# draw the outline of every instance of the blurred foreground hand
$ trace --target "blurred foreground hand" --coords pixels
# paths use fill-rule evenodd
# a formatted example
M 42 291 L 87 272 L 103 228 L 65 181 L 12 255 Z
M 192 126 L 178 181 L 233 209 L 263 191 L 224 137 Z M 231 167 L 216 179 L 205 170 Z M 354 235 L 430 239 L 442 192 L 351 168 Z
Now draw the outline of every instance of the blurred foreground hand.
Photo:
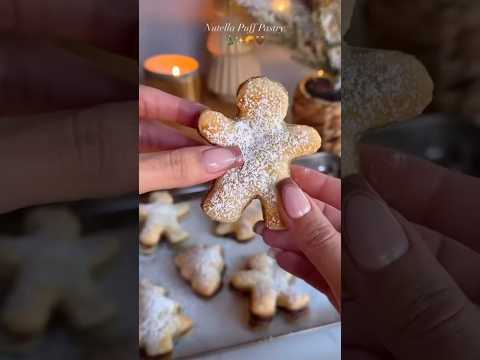
M 343 246 L 342 267 L 344 291 L 342 321 L 343 359 L 437 359 L 478 359 L 480 352 L 480 309 L 480 226 L 480 179 L 469 177 L 409 156 L 378 147 L 363 145 L 360 152 L 361 167 L 365 177 L 353 176 L 343 181 Z

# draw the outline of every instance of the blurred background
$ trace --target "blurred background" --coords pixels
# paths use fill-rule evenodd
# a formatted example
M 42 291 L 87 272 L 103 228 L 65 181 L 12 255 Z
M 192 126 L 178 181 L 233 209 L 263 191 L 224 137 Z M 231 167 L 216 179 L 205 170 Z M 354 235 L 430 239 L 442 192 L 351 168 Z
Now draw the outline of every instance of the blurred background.
M 171 6 L 155 0 L 141 0 L 140 5 L 139 72 L 140 82 L 192 101 L 200 102 L 233 118 L 236 114 L 235 98 L 238 86 L 250 77 L 265 76 L 282 84 L 288 90 L 290 101 L 286 122 L 312 125 L 322 135 L 323 145 L 319 152 L 298 160 L 301 164 L 335 176 L 340 176 L 341 130 L 341 90 L 340 1 L 267 0 L 178 0 Z M 190 236 L 176 245 L 163 241 L 152 249 L 145 249 L 140 243 L 139 277 L 166 288 L 171 299 L 179 302 L 184 313 L 194 321 L 193 329 L 177 340 L 171 356 L 175 358 L 218 359 L 272 358 L 281 359 L 301 358 L 306 359 L 340 359 L 340 322 L 339 314 L 324 295 L 300 279 L 294 279 L 292 285 L 295 290 L 309 295 L 310 301 L 308 308 L 297 313 L 279 310 L 272 319 L 261 321 L 249 312 L 249 296 L 240 296 L 228 283 L 237 270 L 242 268 L 251 255 L 269 252 L 261 237 L 252 232 L 253 222 L 243 222 L 253 212 L 256 219 L 261 218 L 261 209 L 253 203 L 247 207 L 239 222 L 251 234 L 241 241 L 234 230 L 220 231 L 225 224 L 214 222 L 205 215 L 200 205 L 210 184 L 191 188 L 170 190 L 175 203 L 189 202 L 190 213 L 180 220 L 180 227 Z M 224 286 L 211 298 L 202 298 L 193 294 L 189 284 L 182 279 L 171 260 L 178 254 L 197 244 L 223 247 L 226 268 L 222 278 Z M 176 130 L 200 140 L 196 130 L 175 125 Z M 141 199 L 146 203 L 156 203 L 146 196 Z M 149 227 L 148 216 L 143 226 Z
M 344 39 L 349 45 L 390 50 L 396 50 L 413 55 L 424 65 L 434 84 L 433 99 L 422 114 L 413 119 L 398 119 L 403 121 L 391 124 L 383 128 L 372 129 L 364 134 L 362 141 L 391 147 L 417 156 L 470 175 L 480 176 L 480 83 L 480 67 L 478 66 L 480 57 L 480 28 L 478 20 L 480 13 L 480 6 L 479 2 L 461 1 L 441 3 L 430 0 L 413 1 L 357 0 L 344 0 L 343 8 L 353 12 L 350 29 L 345 35 Z M 345 101 L 349 101 L 347 93 Z
M 68 2 L 63 1 L 37 2 L 21 1 L 2 1 L 0 13 L 0 165 L 2 172 L 0 184 L 0 359 L 73 359 L 131 359 L 138 356 L 137 338 L 138 330 L 138 259 L 137 255 L 138 211 L 138 0 Z
M 228 115 L 235 114 L 235 95 L 238 85 L 250 77 L 263 75 L 283 84 L 289 93 L 291 105 L 287 121 L 314 125 L 323 137 L 323 150 L 338 156 L 341 152 L 340 97 L 341 50 L 340 45 L 340 1 L 330 2 L 294 0 L 262 0 L 258 1 L 244 0 L 181 0 L 168 7 L 160 5 L 159 1 L 147 0 L 140 2 L 140 40 L 139 44 L 140 78 L 143 83 L 205 104 Z M 170 75 L 171 67 L 175 66 L 175 60 L 158 58 L 167 54 L 186 56 L 197 64 L 193 71 L 187 64 L 185 70 L 196 80 L 181 79 L 189 74 Z M 183 84 L 184 89 L 175 88 L 174 82 L 195 82 L 195 84 Z M 228 28 L 214 29 L 226 24 Z M 192 94 L 188 87 L 195 88 Z

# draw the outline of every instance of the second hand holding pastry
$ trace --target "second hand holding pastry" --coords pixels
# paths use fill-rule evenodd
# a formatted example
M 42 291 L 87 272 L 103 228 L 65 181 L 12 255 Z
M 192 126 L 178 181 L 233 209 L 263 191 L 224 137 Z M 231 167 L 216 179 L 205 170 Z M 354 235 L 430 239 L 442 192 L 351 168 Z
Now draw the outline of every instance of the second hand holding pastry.
M 339 179 L 333 178 L 311 169 L 298 166 L 292 166 L 291 172 L 293 180 L 289 178 L 282 181 L 278 186 L 282 199 L 281 215 L 289 230 L 277 231 L 268 229 L 261 223 L 257 224 L 255 231 L 263 236 L 265 242 L 273 248 L 277 262 L 283 269 L 304 280 L 327 295 L 336 308 L 340 311 L 341 297 L 341 184 Z

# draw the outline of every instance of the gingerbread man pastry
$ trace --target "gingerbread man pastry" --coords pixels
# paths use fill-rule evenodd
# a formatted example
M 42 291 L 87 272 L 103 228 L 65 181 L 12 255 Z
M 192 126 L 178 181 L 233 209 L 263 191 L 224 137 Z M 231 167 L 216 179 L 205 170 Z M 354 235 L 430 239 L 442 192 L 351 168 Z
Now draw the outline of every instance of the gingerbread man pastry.
M 344 145 L 342 149 L 342 175 L 345 176 L 357 171 L 356 158 L 356 143 L 363 132 L 369 129 L 384 126 L 392 122 L 410 119 L 421 113 L 432 100 L 433 83 L 426 69 L 415 57 L 396 51 L 390 51 L 357 47 L 344 44 L 342 61 L 343 67 L 342 75 L 343 89 L 349 99 L 342 104 L 342 141 Z M 344 4 L 345 25 L 342 33 L 348 30 L 355 2 L 350 0 Z
M 248 80 L 239 87 L 237 94 L 238 115 L 236 119 L 230 119 L 215 111 L 206 110 L 201 114 L 198 127 L 201 135 L 212 144 L 223 146 L 238 147 L 242 153 L 244 164 L 239 168 L 231 169 L 216 181 L 203 203 L 203 209 L 210 218 L 219 222 L 234 222 L 239 219 L 244 208 L 256 197 L 261 201 L 266 226 L 271 229 L 280 229 L 284 228 L 279 215 L 279 198 L 276 186 L 281 180 L 290 176 L 290 163 L 294 158 L 316 152 L 320 148 L 321 140 L 317 131 L 311 127 L 300 125 L 291 125 L 284 122 L 288 107 L 288 94 L 283 86 L 264 77 L 256 77 Z
M 298 311 L 307 307 L 310 301 L 308 294 L 299 293 L 293 288 L 293 283 L 296 278 L 292 275 L 280 268 L 273 259 L 266 254 L 260 253 L 249 258 L 246 265 L 246 270 L 239 271 L 232 277 L 231 282 L 232 286 L 238 290 L 251 292 L 251 298 L 250 309 L 252 314 L 261 318 L 270 318 L 275 315 L 277 306 L 290 311 Z
M 200 295 L 206 297 L 213 296 L 219 288 L 221 284 L 222 274 L 224 267 L 224 259 L 223 250 L 220 245 L 198 245 L 190 248 L 175 257 L 175 263 L 179 270 L 183 278 L 189 281 L 194 291 Z
M 146 280 L 142 280 L 139 285 L 139 347 L 145 350 L 147 356 L 153 356 L 162 355 L 171 352 L 173 349 L 175 339 L 189 331 L 193 325 L 193 321 L 183 313 L 179 304 L 165 296 L 166 292 L 164 288 L 157 286 Z
M 176 243 L 184 240 L 188 238 L 188 233 L 181 228 L 178 219 L 187 214 L 189 210 L 189 204 L 185 203 L 173 204 L 173 198 L 168 192 L 162 191 L 150 193 L 149 199 L 149 203 L 139 205 L 139 215 L 140 219 L 144 224 L 139 237 L 143 252 L 147 253 L 151 253 L 164 235 L 172 243 Z
M 53 313 L 60 311 L 74 328 L 84 330 L 103 324 L 115 315 L 115 307 L 101 294 L 94 277 L 95 270 L 106 262 L 116 253 L 118 246 L 117 240 L 101 236 L 81 237 L 80 223 L 74 214 L 66 208 L 58 207 L 45 207 L 33 210 L 28 213 L 25 220 L 26 233 L 23 237 L 8 238 L 0 237 L 0 270 L 4 274 L 12 274 L 13 285 L 1 311 L 1 321 L 10 333 L 27 336 L 37 335 L 45 330 Z
M 255 199 L 245 208 L 243 212 L 238 221 L 231 223 L 220 223 L 216 226 L 215 230 L 215 234 L 223 236 L 230 234 L 234 234 L 237 241 L 241 242 L 245 242 L 254 238 L 256 234 L 254 231 L 254 227 L 257 222 L 263 220 L 262 208 L 259 200 Z

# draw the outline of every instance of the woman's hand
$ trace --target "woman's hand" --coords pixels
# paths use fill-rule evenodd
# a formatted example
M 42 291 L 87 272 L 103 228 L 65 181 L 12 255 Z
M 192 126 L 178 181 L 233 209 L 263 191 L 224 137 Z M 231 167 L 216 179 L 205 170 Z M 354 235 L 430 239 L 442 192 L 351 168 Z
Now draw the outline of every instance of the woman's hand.
M 139 97 L 139 116 L 140 120 L 139 135 L 139 192 L 143 193 L 155 190 L 185 187 L 206 182 L 221 176 L 229 169 L 241 165 L 241 152 L 237 149 L 205 145 L 198 141 L 193 140 L 181 134 L 173 128 L 159 122 L 158 120 L 175 123 L 196 129 L 199 115 L 206 108 L 202 105 L 188 101 L 146 86 L 140 86 Z
M 341 288 L 341 187 L 341 180 L 324 175 L 314 170 L 298 166 L 292 166 L 292 179 L 286 179 L 279 184 L 279 189 L 282 199 L 282 217 L 289 230 L 277 231 L 267 229 L 261 224 L 256 227 L 256 231 L 262 235 L 266 243 L 275 249 L 277 263 L 285 270 L 303 279 L 327 295 L 336 308 L 340 310 Z
M 73 49 L 87 49 L 93 45 L 99 53 L 109 52 L 107 58 L 123 56 L 121 64 L 128 64 L 126 73 L 135 77 L 139 72 L 134 59 L 138 54 L 138 2 L 130 1 L 121 4 L 108 0 L 118 11 L 112 12 L 108 4 L 88 0 L 66 6 L 60 1 L 36 2 L 21 0 L 17 1 L 2 1 L 0 5 L 0 27 L 2 34 L 0 50 L 0 167 L 0 188 L 5 195 L 0 198 L 0 214 L 28 206 L 84 199 L 110 197 L 138 190 L 137 128 L 138 124 L 138 86 L 101 68 L 102 61 L 77 54 Z M 119 64 L 108 63 L 113 69 Z
M 480 237 L 478 204 L 480 200 L 480 180 L 470 177 L 410 156 L 377 146 L 360 145 L 360 164 L 364 177 L 354 176 L 343 180 L 344 236 L 342 270 L 344 281 L 342 328 L 342 356 L 346 359 L 477 359 L 480 352 L 480 338 L 478 334 L 480 293 L 480 283 L 477 275 L 480 271 Z

